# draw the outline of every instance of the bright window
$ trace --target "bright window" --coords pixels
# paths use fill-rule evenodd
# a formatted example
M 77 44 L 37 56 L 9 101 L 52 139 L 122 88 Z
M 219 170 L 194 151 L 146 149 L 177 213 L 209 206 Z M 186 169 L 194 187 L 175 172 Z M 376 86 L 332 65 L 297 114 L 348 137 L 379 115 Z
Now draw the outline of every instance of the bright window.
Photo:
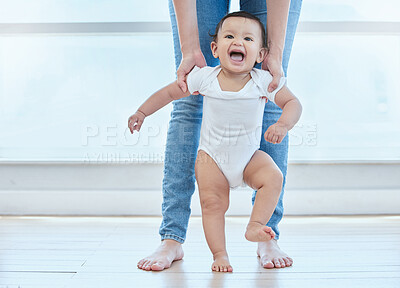
M 156 22 L 165 21 L 169 21 L 168 1 L 164 0 L 149 0 L 145 1 L 131 0 L 34 0 L 2 0 L 0 3 L 0 23 L 65 23 L 88 22 L 145 22 L 152 21 Z
M 146 120 L 140 135 L 131 136 L 127 128 L 127 119 L 143 101 L 155 91 L 175 79 L 174 59 L 171 32 L 153 32 L 133 33 L 104 32 L 90 33 L 11 33 L 9 29 L 24 23 L 44 23 L 49 30 L 56 23 L 97 23 L 101 26 L 119 22 L 162 22 L 169 27 L 169 14 L 166 0 L 139 1 L 39 0 L 0 1 L 0 160 L 50 160 L 143 161 L 159 162 L 163 160 L 171 104 Z M 290 132 L 290 161 L 400 160 L 400 117 L 398 112 L 400 105 L 400 34 L 398 13 L 400 4 L 393 0 L 380 1 L 378 10 L 375 1 L 314 1 L 304 1 L 300 22 L 307 24 L 297 32 L 289 67 L 289 86 L 302 101 L 304 110 L 301 122 Z M 355 22 L 366 28 L 360 32 L 352 29 Z M 329 22 L 332 29 L 325 31 L 320 22 Z M 388 31 L 378 28 L 389 24 L 393 24 Z M 369 31 L 371 24 L 379 30 Z

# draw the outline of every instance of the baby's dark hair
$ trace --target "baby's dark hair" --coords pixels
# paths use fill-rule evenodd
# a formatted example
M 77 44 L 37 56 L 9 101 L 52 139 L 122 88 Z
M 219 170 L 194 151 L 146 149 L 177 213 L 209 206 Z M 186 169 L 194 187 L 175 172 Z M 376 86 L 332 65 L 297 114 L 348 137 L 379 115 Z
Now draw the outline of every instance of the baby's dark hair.
M 267 34 L 263 24 L 258 17 L 255 16 L 245 11 L 236 11 L 238 12 L 233 12 L 228 14 L 223 17 L 217 25 L 216 27 L 215 34 L 210 34 L 210 35 L 213 39 L 214 42 L 217 42 L 217 37 L 218 33 L 222 26 L 224 21 L 228 18 L 233 17 L 240 17 L 255 20 L 259 25 L 261 29 L 262 37 L 262 46 L 263 48 L 267 48 Z

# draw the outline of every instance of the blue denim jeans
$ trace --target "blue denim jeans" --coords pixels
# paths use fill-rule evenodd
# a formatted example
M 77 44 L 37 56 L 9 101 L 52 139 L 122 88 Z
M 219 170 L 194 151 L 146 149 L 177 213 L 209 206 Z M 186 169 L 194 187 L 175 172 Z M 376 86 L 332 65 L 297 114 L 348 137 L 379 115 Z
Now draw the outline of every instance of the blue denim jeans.
M 190 205 L 192 196 L 195 190 L 195 177 L 194 168 L 199 142 L 202 114 L 203 95 L 192 95 L 173 102 L 173 109 L 168 129 L 164 167 L 162 212 L 163 218 L 159 231 L 162 239 L 172 239 L 181 243 L 185 240 L 188 223 L 191 212 Z M 219 66 L 219 61 L 212 56 L 210 47 L 211 39 L 208 33 L 214 33 L 217 25 L 221 18 L 229 12 L 230 0 L 197 0 L 197 11 L 200 45 L 208 66 Z M 299 18 L 302 0 L 291 0 L 283 57 L 283 68 L 286 75 L 291 50 L 296 29 Z M 288 145 L 288 136 L 286 136 L 280 144 L 272 144 L 267 142 L 261 137 L 260 149 L 269 154 L 281 170 L 284 176 L 284 185 L 286 180 Z M 265 25 L 267 17 L 266 0 L 241 0 L 240 9 L 256 15 Z M 283 111 L 269 100 L 266 105 L 263 120 L 263 133 L 278 120 Z M 179 66 L 181 61 L 181 54 L 177 24 L 172 0 L 169 0 L 169 4 L 174 44 L 176 70 Z M 284 187 L 281 192 L 279 201 L 273 214 L 267 225 L 273 228 L 276 234 L 275 239 L 279 239 L 279 232 L 278 225 L 283 215 L 283 203 Z M 253 192 L 252 202 L 254 203 L 256 191 Z

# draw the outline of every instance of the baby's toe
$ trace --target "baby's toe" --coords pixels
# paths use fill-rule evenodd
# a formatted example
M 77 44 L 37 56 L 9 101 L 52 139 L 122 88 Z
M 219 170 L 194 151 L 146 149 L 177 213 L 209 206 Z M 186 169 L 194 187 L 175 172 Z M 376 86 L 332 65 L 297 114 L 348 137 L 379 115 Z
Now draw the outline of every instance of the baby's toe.
M 265 226 L 265 228 L 263 230 L 271 236 L 271 239 L 275 237 L 275 233 L 272 229 L 271 227 Z

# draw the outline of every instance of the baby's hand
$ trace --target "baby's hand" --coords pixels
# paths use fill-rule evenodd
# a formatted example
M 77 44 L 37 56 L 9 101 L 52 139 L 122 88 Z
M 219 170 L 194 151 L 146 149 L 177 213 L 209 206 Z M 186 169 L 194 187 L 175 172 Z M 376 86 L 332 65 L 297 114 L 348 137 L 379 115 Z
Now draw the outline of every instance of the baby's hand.
M 133 115 L 129 117 L 128 122 L 128 126 L 132 135 L 134 130 L 139 131 L 144 121 L 145 117 L 146 117 L 144 113 L 138 110 Z
M 281 123 L 277 122 L 269 127 L 265 133 L 264 136 L 265 140 L 271 143 L 276 144 L 281 143 L 281 142 L 286 135 L 288 131 L 288 130 L 287 126 Z

